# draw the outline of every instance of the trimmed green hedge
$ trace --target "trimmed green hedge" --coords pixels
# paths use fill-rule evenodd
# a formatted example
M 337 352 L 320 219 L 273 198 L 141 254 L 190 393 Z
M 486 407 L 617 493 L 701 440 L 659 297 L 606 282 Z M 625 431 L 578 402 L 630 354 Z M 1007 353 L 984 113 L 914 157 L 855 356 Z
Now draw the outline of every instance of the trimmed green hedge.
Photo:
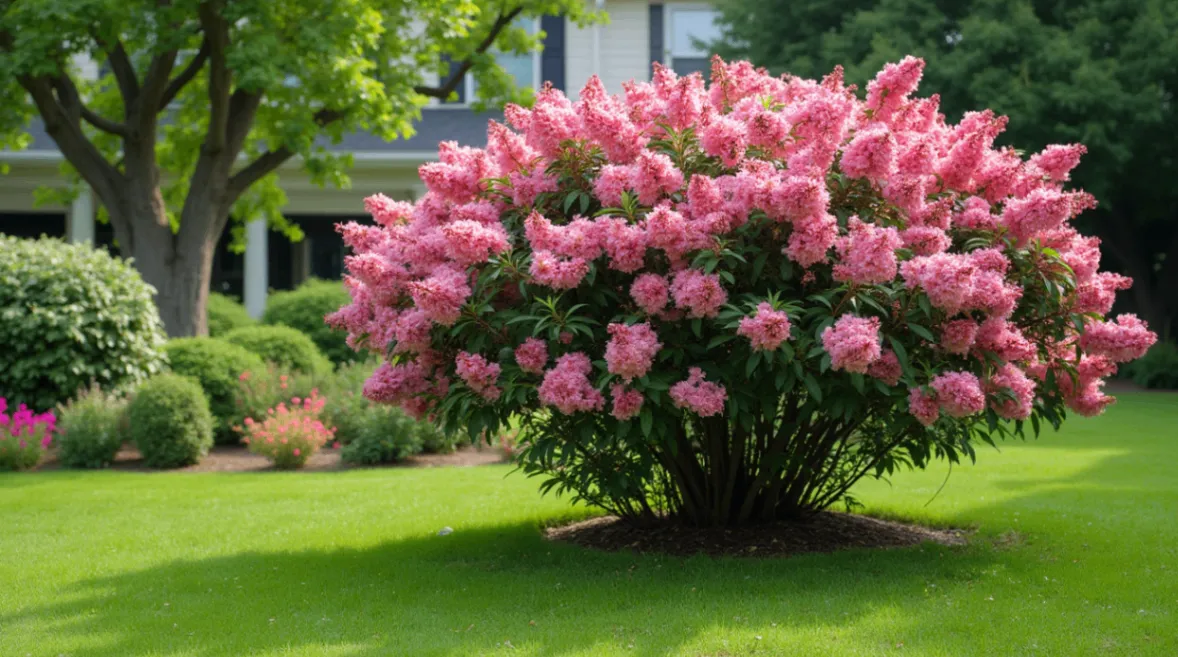
M 173 468 L 197 463 L 206 454 L 213 443 L 213 419 L 206 399 L 199 385 L 193 379 L 173 374 L 163 374 L 147 381 L 140 387 L 130 405 L 128 414 L 130 435 L 148 466 L 155 468 Z
M 244 306 L 232 297 L 218 293 L 213 292 L 209 294 L 207 309 L 207 316 L 208 336 L 213 337 L 220 337 L 238 328 L 255 326 L 259 323 L 250 316 Z
M 239 436 L 231 429 L 238 417 L 237 402 L 240 386 L 240 377 L 243 372 L 262 372 L 267 365 L 258 356 L 242 347 L 216 338 L 197 337 L 174 339 L 168 342 L 165 349 L 172 371 L 178 374 L 192 377 L 197 381 L 207 397 L 209 406 L 215 421 L 214 431 L 217 444 L 233 444 L 238 442 Z
M 242 347 L 255 354 L 267 362 L 272 363 L 283 369 L 309 374 L 327 374 L 333 369 L 332 362 L 325 358 L 316 345 L 309 337 L 298 330 L 287 326 L 254 326 L 238 328 L 225 334 L 222 339 L 228 342 Z
M 144 281 L 128 261 L 112 257 L 104 250 L 47 238 L 32 240 L 0 236 L 0 357 L 0 397 L 43 411 L 67 400 L 93 382 L 109 390 L 129 388 L 163 368 L 162 348 L 166 338 L 153 297 L 155 290 Z
M 351 302 L 350 296 L 339 281 L 330 281 L 311 279 L 294 290 L 274 293 L 270 296 L 262 319 L 263 323 L 273 325 L 284 325 L 298 330 L 310 337 L 325 356 L 337 365 L 362 360 L 362 356 L 346 345 L 346 333 L 328 326 L 323 318 Z

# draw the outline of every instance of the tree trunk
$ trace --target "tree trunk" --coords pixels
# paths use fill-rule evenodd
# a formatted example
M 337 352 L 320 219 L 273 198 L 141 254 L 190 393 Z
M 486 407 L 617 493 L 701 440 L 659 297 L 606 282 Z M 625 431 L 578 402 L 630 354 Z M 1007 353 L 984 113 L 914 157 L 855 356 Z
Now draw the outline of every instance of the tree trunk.
M 180 232 L 172 232 L 158 187 L 150 183 L 138 184 L 132 180 L 116 207 L 110 208 L 112 223 L 123 256 L 134 258 L 134 265 L 145 281 L 157 289 L 155 299 L 167 334 L 171 337 L 207 335 L 207 303 L 214 251 L 222 221 L 208 204 L 200 204 L 199 212 L 191 209 L 182 216 Z

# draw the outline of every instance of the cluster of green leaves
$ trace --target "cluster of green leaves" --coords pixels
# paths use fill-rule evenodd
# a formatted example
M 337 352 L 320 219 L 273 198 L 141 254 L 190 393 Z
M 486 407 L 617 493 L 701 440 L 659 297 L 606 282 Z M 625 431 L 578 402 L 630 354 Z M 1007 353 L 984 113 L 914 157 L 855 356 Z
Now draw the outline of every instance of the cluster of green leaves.
M 0 236 L 0 361 L 0 396 L 43 411 L 72 397 L 76 391 L 93 383 L 112 390 L 130 387 L 163 368 L 162 348 L 165 336 L 153 298 L 154 293 L 129 263 L 85 244 L 73 245 L 54 239 L 31 240 Z

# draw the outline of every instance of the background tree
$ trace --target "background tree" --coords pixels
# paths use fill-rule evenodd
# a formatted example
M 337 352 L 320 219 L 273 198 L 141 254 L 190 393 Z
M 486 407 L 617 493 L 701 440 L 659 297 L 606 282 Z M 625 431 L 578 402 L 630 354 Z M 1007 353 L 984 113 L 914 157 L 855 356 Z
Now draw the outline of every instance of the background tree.
M 1074 183 L 1097 196 L 1101 206 L 1080 220 L 1085 229 L 1100 236 L 1111 265 L 1136 279 L 1131 294 L 1136 311 L 1163 335 L 1173 335 L 1173 323 L 1178 313 L 1178 187 L 1172 182 L 1178 174 L 1178 134 L 1174 92 L 1178 85 L 1178 5 L 1170 0 L 973 0 L 964 2 L 944 0 L 736 0 L 721 6 L 726 38 L 714 48 L 724 56 L 747 58 L 778 73 L 787 71 L 805 77 L 822 76 L 839 63 L 846 67 L 848 80 L 863 84 L 885 63 L 913 53 L 929 62 L 921 87 L 926 93 L 940 93 L 948 120 L 957 121 L 964 111 L 985 106 L 1012 118 L 999 143 L 1015 144 L 1030 154 L 1051 143 L 1083 142 L 1089 152 L 1072 176 Z
M 329 151 L 325 146 L 352 131 L 365 130 L 389 140 L 408 135 L 429 98 L 448 98 L 469 73 L 476 75 L 482 101 L 528 97 L 494 61 L 493 50 L 525 53 L 539 48 L 543 34 L 530 34 L 512 22 L 521 17 L 564 14 L 580 24 L 593 18 L 574 0 L 0 0 L 0 147 L 19 148 L 27 145 L 29 123 L 38 115 L 68 163 L 68 169 L 92 187 L 110 221 L 122 255 L 133 257 L 145 280 L 156 287 L 161 316 L 170 335 L 205 334 L 205 310 L 214 248 L 231 217 L 242 221 L 264 215 L 271 225 L 294 231 L 280 216 L 284 199 L 274 171 L 296 155 L 314 182 L 345 184 L 349 155 Z M 87 58 L 101 65 L 100 75 L 92 81 L 79 74 L 79 62 Z

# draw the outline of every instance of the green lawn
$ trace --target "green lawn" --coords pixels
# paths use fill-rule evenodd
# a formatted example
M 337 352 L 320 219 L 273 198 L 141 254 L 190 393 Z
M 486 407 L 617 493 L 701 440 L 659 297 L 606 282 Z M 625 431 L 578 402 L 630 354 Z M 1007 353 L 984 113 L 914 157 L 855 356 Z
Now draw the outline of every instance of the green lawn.
M 309 474 L 223 474 L 53 473 L 0 475 L 0 656 L 281 655 L 947 655 L 1178 655 L 1178 395 L 1128 394 L 1106 416 L 1093 420 L 1074 418 L 1062 434 L 980 453 L 980 465 L 957 467 L 939 498 L 925 506 L 945 477 L 946 467 L 861 486 L 858 494 L 874 512 L 979 528 L 969 547 L 860 552 L 766 561 L 661 558 L 597 553 L 542 541 L 537 523 L 578 513 L 559 500 L 537 496 L 534 482 L 498 466 L 460 469 L 395 469 Z M 443 525 L 456 529 L 449 537 L 435 535 Z

